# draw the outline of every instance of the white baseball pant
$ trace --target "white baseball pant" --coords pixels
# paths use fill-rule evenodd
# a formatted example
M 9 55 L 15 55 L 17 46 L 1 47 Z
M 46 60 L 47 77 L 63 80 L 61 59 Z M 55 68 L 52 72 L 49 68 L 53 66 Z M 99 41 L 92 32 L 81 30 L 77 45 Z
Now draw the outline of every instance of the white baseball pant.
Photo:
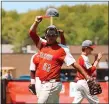
M 96 95 L 92 96 L 89 91 L 89 88 L 86 80 L 78 80 L 76 84 L 76 90 L 74 99 L 73 103 L 76 104 L 74 103 L 78 104 L 76 103 L 80 104 L 82 102 L 83 98 L 86 98 L 87 99 L 89 103 L 96 104 L 100 103 L 99 102 L 99 100 L 97 96 Z
M 41 83 L 41 87 L 39 91 L 38 92 L 38 102 L 36 103 L 41 104 L 53 103 L 57 104 L 55 103 L 59 103 L 59 94 L 62 88 L 62 83 L 60 82 L 56 82 L 54 78 L 53 80 L 51 80 L 48 82 L 43 82 Z
M 37 78 L 36 76 L 35 81 L 35 87 L 37 95 L 38 98 L 39 94 L 41 87 L 41 81 L 38 76 Z

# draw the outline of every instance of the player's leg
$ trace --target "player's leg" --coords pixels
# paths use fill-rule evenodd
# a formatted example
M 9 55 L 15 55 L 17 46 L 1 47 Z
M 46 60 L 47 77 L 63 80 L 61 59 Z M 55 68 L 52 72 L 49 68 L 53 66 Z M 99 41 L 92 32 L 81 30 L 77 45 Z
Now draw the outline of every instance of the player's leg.
M 81 103 L 83 99 L 82 93 L 79 91 L 77 91 L 73 101 L 72 103 L 77 104 L 77 103 Z
M 37 78 L 36 76 L 35 81 L 35 87 L 37 96 L 38 98 L 41 87 L 41 82 L 38 76 Z
M 49 104 L 49 100 L 51 100 L 52 98 L 53 103 L 59 103 L 59 95 L 62 88 L 62 83 L 60 82 L 53 82 L 55 83 L 51 83 L 53 84 L 52 87 L 51 94 L 48 101 Z
M 93 95 L 87 95 L 87 100 L 90 102 L 88 103 L 99 104 L 99 100 L 97 96 L 96 95 L 92 96 Z
M 92 95 L 90 94 L 88 86 L 86 84 L 85 88 L 86 87 L 84 90 L 85 94 L 84 95 L 87 99 L 89 103 L 96 104 L 100 103 L 99 102 L 99 100 L 97 96 L 96 95 Z
M 76 86 L 75 91 L 75 93 L 73 102 L 71 103 L 78 104 L 76 103 L 81 103 L 84 97 L 83 94 L 82 87 L 81 89 L 82 86 L 77 83 L 76 82 L 75 88 Z
M 46 83 L 41 83 L 41 88 L 39 92 L 38 99 L 37 103 L 40 104 L 47 103 L 47 101 L 50 95 L 51 87 L 52 89 L 52 84 L 48 82 L 47 83 L 45 82 Z
M 58 104 L 59 102 L 59 92 L 55 91 L 52 92 L 51 93 L 50 91 L 49 96 L 46 103 L 53 103 Z
M 86 80 L 84 80 L 78 83 L 82 85 L 80 86 L 84 86 L 82 87 L 83 89 L 84 97 L 88 99 L 86 100 L 90 101 L 88 102 L 91 103 L 95 104 L 99 103 L 99 100 L 97 96 L 96 95 L 92 96 L 89 91 L 89 88 L 87 84 Z
M 58 104 L 59 102 L 59 93 L 54 93 L 56 94 L 52 97 L 53 99 L 53 103 L 54 103 Z
M 49 83 L 42 84 L 41 88 L 38 99 L 38 103 L 56 103 L 57 102 L 58 104 L 59 100 L 59 96 L 56 95 L 59 95 L 60 89 L 61 91 L 62 86 L 61 82 L 57 83 L 58 82 L 53 83 L 47 82 Z M 56 83 L 58 84 L 55 84 Z
M 38 98 L 37 104 L 46 104 L 50 94 L 50 91 L 48 90 L 40 90 L 40 92 Z M 50 103 L 52 103 L 51 101 Z

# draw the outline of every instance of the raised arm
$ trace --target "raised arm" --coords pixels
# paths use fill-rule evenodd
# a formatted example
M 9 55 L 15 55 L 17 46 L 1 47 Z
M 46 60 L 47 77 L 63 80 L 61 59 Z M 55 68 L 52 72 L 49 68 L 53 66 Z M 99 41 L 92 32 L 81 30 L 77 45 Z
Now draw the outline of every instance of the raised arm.
M 75 61 L 72 65 L 75 69 L 83 75 L 86 80 L 89 79 L 89 76 L 80 65 L 76 62 Z
M 42 20 L 42 16 L 36 16 L 35 20 L 31 27 L 30 28 L 29 32 L 30 36 L 38 49 L 42 48 L 41 47 L 42 41 L 38 35 L 37 32 L 37 28 L 39 24 Z
M 66 45 L 66 43 L 64 35 L 64 31 L 62 30 L 58 30 L 61 42 L 61 44 Z
M 103 53 L 99 52 L 101 53 L 99 53 L 95 56 L 95 60 L 94 63 L 93 63 L 91 68 L 90 69 L 92 73 L 95 71 L 99 62 L 102 57 Z
M 35 20 L 31 27 L 30 26 L 30 31 L 34 32 L 34 33 L 38 32 L 36 30 L 38 26 L 38 24 L 42 21 L 42 17 L 40 16 L 36 16 Z

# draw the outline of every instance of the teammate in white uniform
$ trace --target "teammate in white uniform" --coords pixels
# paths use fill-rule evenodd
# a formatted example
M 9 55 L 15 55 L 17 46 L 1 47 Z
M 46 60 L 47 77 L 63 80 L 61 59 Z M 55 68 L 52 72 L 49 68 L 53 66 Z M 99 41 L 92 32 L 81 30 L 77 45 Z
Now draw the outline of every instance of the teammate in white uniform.
M 96 68 L 98 63 L 102 57 L 102 53 L 98 53 L 97 57 L 96 57 L 94 62 L 92 65 L 89 61 L 88 55 L 90 55 L 93 50 L 94 46 L 95 47 L 92 43 L 93 42 L 89 40 L 85 40 L 82 44 L 82 53 L 78 60 L 78 63 L 82 66 L 89 76 L 94 76 L 92 77 L 96 78 L 96 73 L 95 75 L 96 71 Z M 76 82 L 77 80 L 76 88 L 76 92 L 73 103 L 77 103 L 80 104 L 82 102 L 83 98 L 88 98 L 86 99 L 90 102 L 88 103 L 94 103 L 92 104 L 97 103 L 99 103 L 99 100 L 97 96 L 96 95 L 92 96 L 89 91 L 89 88 L 86 81 L 82 75 L 78 72 L 77 71 Z

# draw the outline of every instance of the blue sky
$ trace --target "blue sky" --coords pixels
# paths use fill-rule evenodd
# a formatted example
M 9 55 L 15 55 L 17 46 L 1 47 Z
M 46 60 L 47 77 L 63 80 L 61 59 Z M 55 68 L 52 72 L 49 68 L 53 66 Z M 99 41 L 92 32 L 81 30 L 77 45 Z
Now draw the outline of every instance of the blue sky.
M 73 1 L 69 2 L 64 2 L 66 1 L 62 2 L 45 2 L 47 1 L 43 2 L 45 1 L 41 2 L 37 2 L 39 1 L 31 2 L 32 1 L 28 2 L 25 2 L 27 1 L 23 2 L 19 1 L 18 3 L 17 1 L 13 2 L 15 1 L 11 2 L 2 1 L 2 8 L 8 11 L 13 10 L 15 10 L 19 12 L 19 13 L 23 12 L 27 12 L 29 10 L 34 10 L 42 8 L 47 8 L 45 7 L 51 6 L 58 7 L 62 5 L 69 5 L 69 6 L 81 4 L 87 4 L 91 5 L 96 4 L 109 4 L 106 2 L 71 2 Z

